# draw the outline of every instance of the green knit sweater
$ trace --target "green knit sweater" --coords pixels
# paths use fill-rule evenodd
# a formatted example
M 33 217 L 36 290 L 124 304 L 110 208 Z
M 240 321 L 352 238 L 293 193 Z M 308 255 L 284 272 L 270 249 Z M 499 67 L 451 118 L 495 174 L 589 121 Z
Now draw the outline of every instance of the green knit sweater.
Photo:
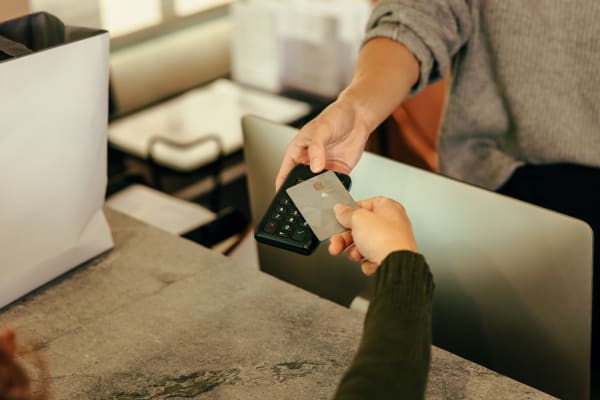
M 431 307 L 434 286 L 432 276 L 423 256 L 407 251 L 399 251 L 389 255 L 379 268 L 376 277 L 375 294 L 370 304 L 365 320 L 363 336 L 358 351 L 350 368 L 342 379 L 335 396 L 335 400 L 360 399 L 419 399 L 424 397 L 430 360 L 431 336 Z
M 572 163 L 600 167 L 600 42 L 600 0 L 549 0 L 539 1 L 503 0 L 380 0 L 373 12 L 368 27 L 366 40 L 381 36 L 390 38 L 406 45 L 419 60 L 421 76 L 415 91 L 440 78 L 452 64 L 452 83 L 438 148 L 440 167 L 443 174 L 491 189 L 496 189 L 506 181 L 517 166 L 524 164 Z

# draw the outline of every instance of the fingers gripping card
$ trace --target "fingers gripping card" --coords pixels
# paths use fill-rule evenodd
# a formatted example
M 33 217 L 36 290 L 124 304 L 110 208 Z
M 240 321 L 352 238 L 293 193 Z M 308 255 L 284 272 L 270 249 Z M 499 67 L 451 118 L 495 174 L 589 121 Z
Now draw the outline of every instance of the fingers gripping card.
M 321 241 L 326 240 L 334 234 L 347 230 L 338 223 L 333 210 L 334 206 L 339 203 L 354 208 L 359 207 L 333 171 L 331 170 L 291 187 L 286 190 L 292 201 L 317 237 Z

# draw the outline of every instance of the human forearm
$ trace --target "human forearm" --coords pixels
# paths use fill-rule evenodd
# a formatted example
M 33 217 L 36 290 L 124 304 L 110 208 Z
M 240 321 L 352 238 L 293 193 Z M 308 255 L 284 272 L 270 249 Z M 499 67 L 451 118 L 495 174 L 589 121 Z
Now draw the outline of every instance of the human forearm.
M 367 43 L 362 49 L 354 77 L 349 87 L 342 92 L 337 100 L 324 109 L 320 115 L 305 125 L 287 148 L 276 179 L 276 188 L 279 188 L 292 168 L 299 163 L 310 163 L 311 170 L 316 173 L 325 169 L 329 169 L 348 174 L 360 159 L 369 135 L 394 109 L 403 99 L 417 80 L 418 72 L 418 62 L 403 45 L 385 38 L 375 38 Z
M 410 93 L 416 93 L 429 84 L 441 79 L 446 73 L 452 58 L 466 42 L 471 35 L 474 18 L 470 2 L 465 0 L 381 0 L 374 8 L 369 19 L 364 45 L 359 56 L 352 82 L 339 98 L 343 102 L 349 103 L 356 111 L 359 134 L 369 135 Z
M 452 59 L 468 41 L 473 31 L 474 24 L 478 21 L 478 2 L 463 0 L 380 0 L 374 8 L 368 21 L 365 42 L 378 38 L 388 38 L 404 45 L 415 56 L 419 64 L 419 78 L 417 83 L 412 89 L 411 94 L 417 93 L 427 85 L 443 78 L 447 72 Z
M 294 166 L 299 163 L 310 163 L 311 170 L 316 173 L 326 168 L 349 174 L 359 160 L 369 135 L 404 99 L 408 93 L 415 93 L 444 76 L 452 58 L 466 42 L 472 30 L 471 2 L 464 0 L 383 0 L 374 8 L 369 21 L 364 45 L 361 51 L 352 82 L 340 95 L 338 99 L 323 110 L 320 115 L 305 125 L 287 147 L 276 180 L 276 188 L 280 186 Z
M 421 255 L 406 251 L 392 253 L 386 258 L 378 270 L 375 295 L 367 313 L 362 341 L 354 361 L 339 386 L 335 399 L 360 399 L 375 398 L 379 399 L 414 398 L 422 398 L 425 390 L 429 365 L 431 341 L 431 308 L 433 289 L 433 280 L 427 264 Z
M 413 54 L 403 45 L 390 39 L 381 37 L 372 39 L 364 45 L 359 56 L 352 81 L 348 87 L 340 94 L 339 101 L 348 102 L 356 111 L 356 115 L 366 134 L 371 132 L 401 103 L 418 80 L 419 74 L 419 64 Z

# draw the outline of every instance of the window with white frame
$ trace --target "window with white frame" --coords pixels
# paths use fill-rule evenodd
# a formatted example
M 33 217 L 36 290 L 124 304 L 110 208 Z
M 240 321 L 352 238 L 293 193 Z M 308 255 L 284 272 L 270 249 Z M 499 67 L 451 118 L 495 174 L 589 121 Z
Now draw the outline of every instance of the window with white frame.
M 109 30 L 113 38 L 149 29 L 213 9 L 228 4 L 234 0 L 87 0 L 30 0 L 31 11 L 47 11 L 59 17 L 67 24 L 103 28 Z
M 174 7 L 175 15 L 180 16 L 186 16 L 201 12 L 211 8 L 213 8 L 224 5 L 229 4 L 232 0 L 174 0 Z

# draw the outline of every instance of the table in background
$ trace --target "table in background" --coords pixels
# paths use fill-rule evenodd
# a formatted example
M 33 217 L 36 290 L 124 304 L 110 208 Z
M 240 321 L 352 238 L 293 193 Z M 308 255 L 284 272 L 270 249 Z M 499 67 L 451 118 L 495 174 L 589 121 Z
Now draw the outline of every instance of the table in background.
M 350 364 L 360 339 L 363 315 L 330 302 L 255 270 L 234 264 L 224 256 L 115 212 L 106 210 L 114 236 L 115 249 L 91 262 L 80 267 L 0 311 L 0 326 L 16 327 L 20 340 L 37 350 L 48 363 L 51 393 L 54 399 L 163 399 L 191 398 L 222 399 L 324 399 L 331 398 L 343 373 Z M 427 399 L 546 399 L 550 396 L 466 360 L 433 347 Z

